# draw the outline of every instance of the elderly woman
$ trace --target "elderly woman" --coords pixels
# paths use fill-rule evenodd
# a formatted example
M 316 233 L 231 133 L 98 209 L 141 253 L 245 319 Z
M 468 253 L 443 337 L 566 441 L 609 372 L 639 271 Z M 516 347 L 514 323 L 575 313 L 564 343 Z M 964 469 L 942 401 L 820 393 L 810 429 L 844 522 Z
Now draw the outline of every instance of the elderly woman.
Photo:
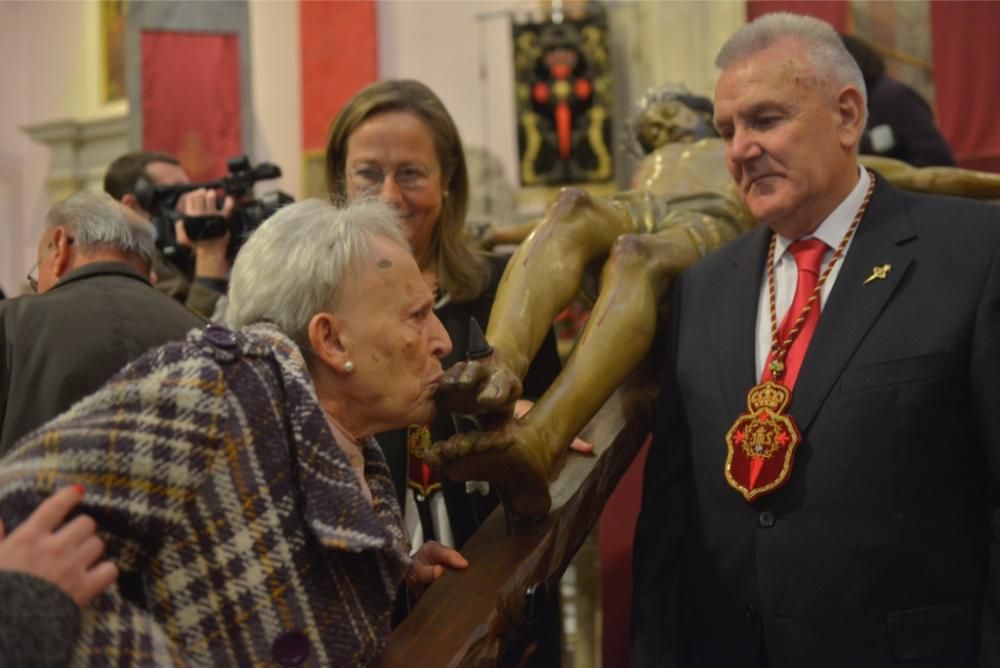
M 455 349 L 443 361 L 445 368 L 466 359 L 470 316 L 486 327 L 493 301 L 508 258 L 484 255 L 475 250 L 467 235 L 465 221 L 469 196 L 469 182 L 461 140 L 454 122 L 439 98 L 424 84 L 410 80 L 388 80 L 369 85 L 350 100 L 333 121 L 326 153 L 326 174 L 329 190 L 336 200 L 352 200 L 360 196 L 375 195 L 398 209 L 425 282 L 434 290 L 434 309 L 451 337 Z M 400 499 L 405 501 L 406 526 L 415 543 L 430 537 L 459 548 L 495 506 L 498 500 L 485 484 L 473 485 L 440 480 L 417 457 L 430 442 L 445 440 L 457 431 L 459 425 L 452 415 L 441 415 L 428 427 L 416 420 L 409 429 L 377 436 L 386 454 Z M 524 396 L 539 397 L 561 369 L 551 331 L 524 380 Z M 517 407 L 522 414 L 531 405 L 524 401 Z
M 462 568 L 466 562 L 454 551 L 430 542 L 411 561 L 385 460 L 371 436 L 375 432 L 430 420 L 442 359 L 452 348 L 393 211 L 378 202 L 362 202 L 341 210 L 315 200 L 288 206 L 261 226 L 242 249 L 231 276 L 228 318 L 233 331 L 213 326 L 191 333 L 186 342 L 157 348 L 119 372 L 106 386 L 25 439 L 0 464 L 0 516 L 13 529 L 55 486 L 78 483 L 87 487 L 82 509 L 100 525 L 108 556 L 124 574 L 84 612 L 74 660 L 77 664 L 160 665 L 364 665 L 377 655 L 387 636 L 393 598 L 404 575 L 411 585 L 427 585 L 448 565 Z

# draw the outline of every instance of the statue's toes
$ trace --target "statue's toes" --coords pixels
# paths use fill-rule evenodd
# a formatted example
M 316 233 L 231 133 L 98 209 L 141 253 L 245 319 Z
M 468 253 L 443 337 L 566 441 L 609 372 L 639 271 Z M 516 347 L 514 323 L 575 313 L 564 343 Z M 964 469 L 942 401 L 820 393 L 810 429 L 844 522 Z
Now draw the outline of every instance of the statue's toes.
M 421 458 L 426 464 L 432 468 L 437 469 L 442 466 L 442 458 L 440 454 L 439 447 L 440 444 L 435 444 L 425 450 Z
M 479 439 L 472 444 L 472 452 L 479 453 L 498 452 L 506 450 L 512 445 L 513 441 L 509 436 L 502 434 L 492 434 L 487 438 Z

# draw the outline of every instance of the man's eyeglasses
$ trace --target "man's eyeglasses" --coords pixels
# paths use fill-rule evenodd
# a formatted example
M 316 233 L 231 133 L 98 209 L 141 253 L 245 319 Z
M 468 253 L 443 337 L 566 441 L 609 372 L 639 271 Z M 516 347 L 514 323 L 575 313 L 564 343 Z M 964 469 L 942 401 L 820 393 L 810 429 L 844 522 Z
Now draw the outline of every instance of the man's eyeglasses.
M 27 281 L 32 292 L 37 293 L 38 287 L 38 281 L 37 274 L 39 263 L 38 259 L 34 264 L 27 274 Z
M 37 293 L 38 287 L 38 270 L 40 265 L 41 257 L 34 264 L 29 271 L 26 278 L 30 288 L 33 292 Z M 46 253 L 53 248 L 53 244 L 50 240 L 46 247 Z M 75 239 L 71 237 L 68 237 L 68 244 L 72 245 Z

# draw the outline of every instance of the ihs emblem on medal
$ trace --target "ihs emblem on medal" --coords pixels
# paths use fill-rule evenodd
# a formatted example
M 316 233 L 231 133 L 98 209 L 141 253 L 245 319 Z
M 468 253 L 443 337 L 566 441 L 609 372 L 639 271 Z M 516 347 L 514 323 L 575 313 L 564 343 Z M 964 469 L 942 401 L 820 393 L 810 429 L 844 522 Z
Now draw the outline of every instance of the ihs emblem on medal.
M 795 449 L 801 441 L 801 436 L 793 420 L 786 412 L 791 397 L 788 389 L 780 384 L 768 381 L 752 388 L 747 397 L 748 412 L 740 416 L 730 428 L 725 437 L 727 445 L 726 481 L 748 501 L 774 490 L 785 482 L 789 476 Z

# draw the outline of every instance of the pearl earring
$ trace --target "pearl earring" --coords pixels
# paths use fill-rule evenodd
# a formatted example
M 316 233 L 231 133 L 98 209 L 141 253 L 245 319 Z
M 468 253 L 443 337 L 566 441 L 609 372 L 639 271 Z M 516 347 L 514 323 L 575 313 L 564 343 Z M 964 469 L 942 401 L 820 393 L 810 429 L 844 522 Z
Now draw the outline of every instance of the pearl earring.
M 345 364 L 344 366 L 344 370 L 346 373 L 350 373 L 354 371 L 354 365 L 352 361 L 348 360 Z

